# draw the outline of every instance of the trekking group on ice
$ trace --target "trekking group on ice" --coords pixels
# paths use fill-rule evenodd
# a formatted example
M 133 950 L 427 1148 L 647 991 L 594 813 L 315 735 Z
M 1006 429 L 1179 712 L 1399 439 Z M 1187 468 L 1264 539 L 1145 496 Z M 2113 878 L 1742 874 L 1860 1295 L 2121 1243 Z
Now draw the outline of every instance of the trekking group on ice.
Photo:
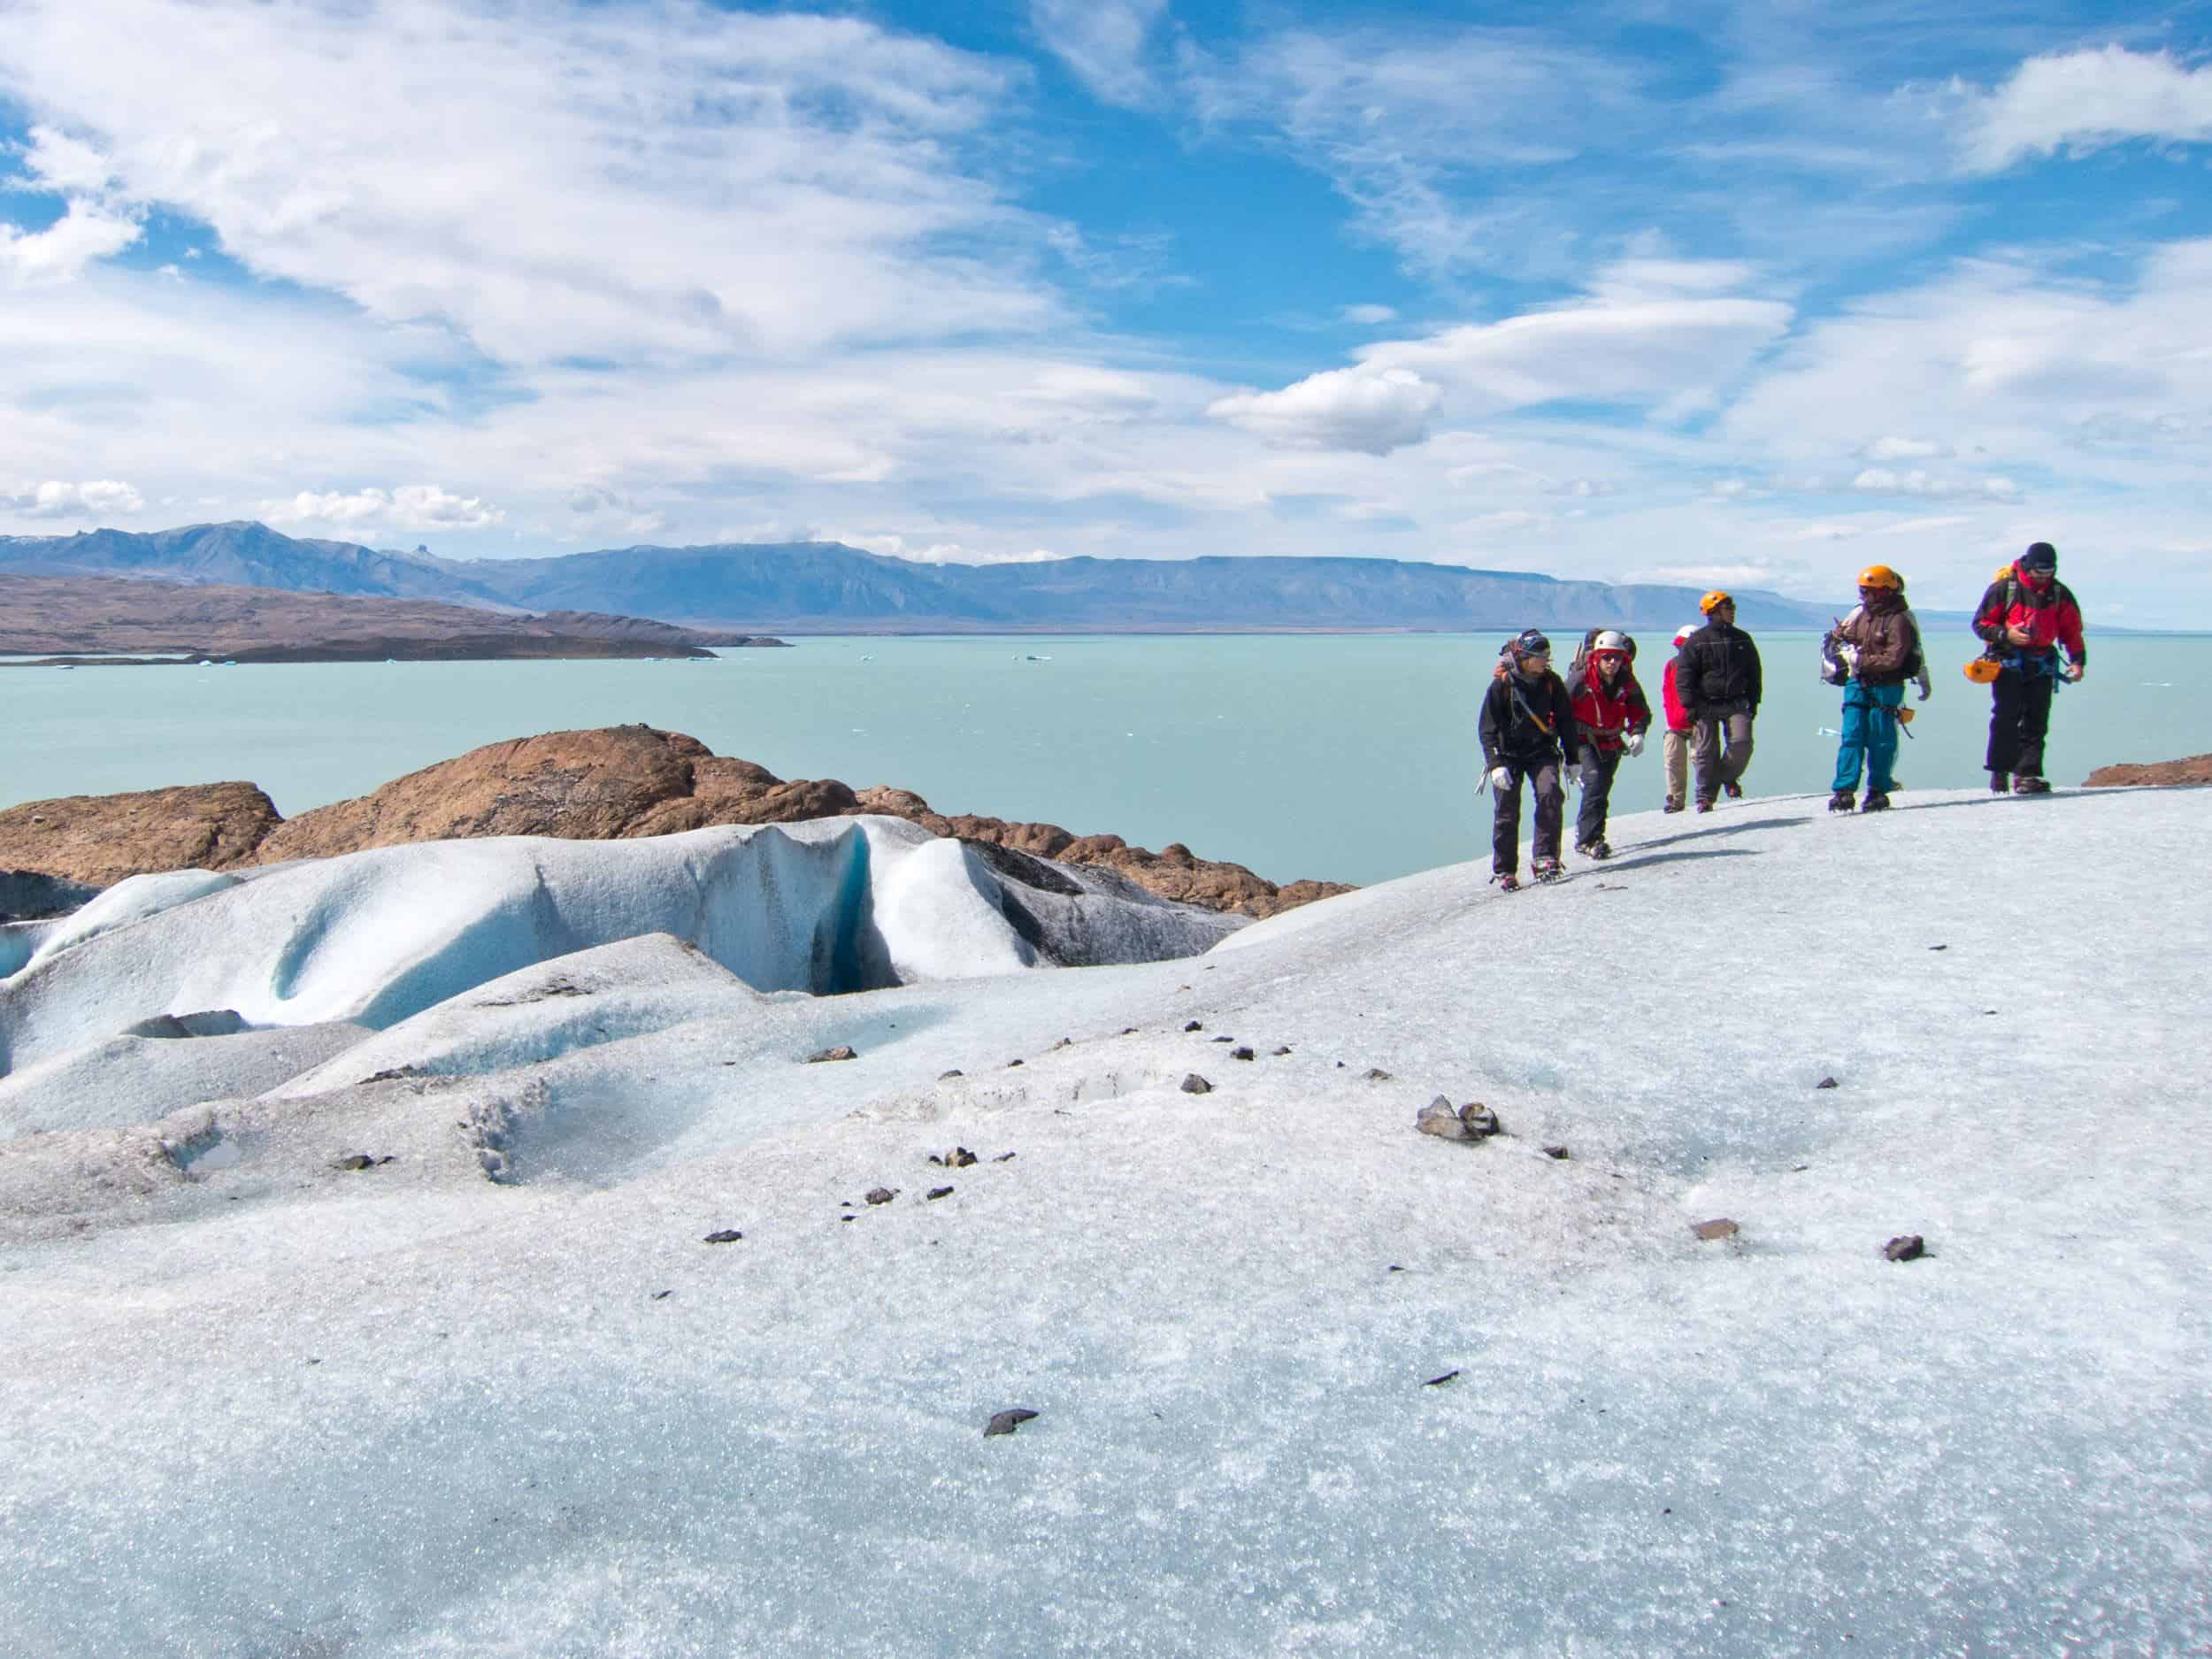
M 1494 796 L 1494 881 L 1509 890 L 1517 887 L 1523 783 L 1534 795 L 1533 874 L 1540 882 L 1559 878 L 1567 782 L 1580 786 L 1574 847 L 1579 856 L 1601 860 L 1612 855 L 1605 833 L 1612 783 L 1623 758 L 1640 756 L 1654 717 L 1634 669 L 1635 641 L 1618 629 L 1589 630 L 1563 680 L 1552 671 L 1550 641 L 1530 628 L 1504 646 L 1483 698 L 1479 725 L 1486 778 Z M 1985 649 L 1965 670 L 1969 679 L 1992 687 L 1993 708 L 1985 764 L 1993 793 L 2048 794 L 2042 757 L 2053 695 L 2060 680 L 2079 681 L 2086 661 L 2080 605 L 2056 576 L 2056 549 L 2039 541 L 1997 574 L 1975 611 L 1972 626 Z M 1901 728 L 1915 718 L 1903 695 L 1912 683 L 1924 702 L 1932 689 L 1921 627 L 1906 601 L 1904 578 L 1886 565 L 1873 565 L 1858 575 L 1859 603 L 1822 641 L 1822 678 L 1844 690 L 1840 739 L 1829 810 L 1876 811 L 1888 808 Z M 1714 590 L 1700 602 L 1705 621 L 1679 630 L 1662 679 L 1666 812 L 1711 811 L 1720 795 L 1741 797 L 1763 689 L 1761 657 L 1751 637 L 1735 626 L 1736 606 L 1729 594 Z

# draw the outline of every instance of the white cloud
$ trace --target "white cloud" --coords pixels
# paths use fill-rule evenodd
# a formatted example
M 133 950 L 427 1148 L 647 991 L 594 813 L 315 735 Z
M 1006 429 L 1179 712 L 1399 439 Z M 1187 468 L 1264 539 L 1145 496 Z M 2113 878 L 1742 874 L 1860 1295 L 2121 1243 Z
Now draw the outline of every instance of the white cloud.
M 1858 453 L 1869 460 L 1880 463 L 1947 457 L 1952 452 L 1948 446 L 1932 441 L 1886 434 L 1863 446 Z
M 23 485 L 13 491 L 0 489 L 0 511 L 12 511 L 23 517 L 46 518 L 94 518 L 139 513 L 145 504 L 139 490 L 129 484 L 111 480 L 68 482 L 58 480 Z
M 376 319 L 442 319 L 503 362 L 803 353 L 832 342 L 1037 326 L 1058 314 L 1023 272 L 1037 234 L 960 155 L 1014 82 L 985 60 L 849 18 L 725 12 L 694 0 L 581 8 L 305 0 L 273 6 L 178 6 L 165 0 L 14 0 L 0 38 L 0 90 L 67 139 L 33 152 L 56 188 L 102 192 L 62 242 L 16 250 L 11 262 L 55 269 L 114 249 L 128 227 L 113 212 L 158 205 L 209 223 L 227 253 L 259 274 L 342 293 Z
M 1166 8 L 1166 0 L 1031 0 L 1029 18 L 1042 40 L 1102 102 L 1135 109 L 1154 102 L 1159 93 L 1156 80 L 1144 60 L 1148 38 Z
M 72 201 L 62 217 L 43 230 L 29 234 L 0 223 L 0 285 L 17 288 L 72 280 L 88 265 L 122 250 L 138 240 L 142 230 L 135 219 L 88 201 Z
M 454 495 L 434 484 L 402 486 L 389 491 L 372 487 L 351 494 L 301 492 L 288 500 L 264 503 L 263 517 L 273 525 L 312 523 L 348 526 L 371 526 L 411 530 L 445 528 L 480 529 L 504 522 L 506 513 L 476 498 Z
M 1901 472 L 1888 468 L 1874 467 L 1863 470 L 1851 480 L 1851 489 L 1864 494 L 1901 495 L 1929 498 L 1980 497 L 2001 501 L 2017 501 L 2020 497 L 2020 488 L 2013 480 L 2001 476 L 1979 478 L 1944 477 L 1917 468 Z
M 1994 93 L 1972 95 L 1962 146 L 1963 164 L 1970 172 L 2000 172 L 2029 157 L 2085 153 L 2132 140 L 2202 143 L 2212 141 L 2212 64 L 2189 69 L 2168 52 L 2139 53 L 2115 46 L 2031 58 Z
M 1058 561 L 1067 556 L 1043 549 L 1006 551 L 974 549 L 956 541 L 918 541 L 900 534 L 831 531 L 806 538 L 839 541 L 880 556 L 924 564 L 1025 564 Z
M 1440 388 L 1405 368 L 1362 368 L 1320 372 L 1277 392 L 1243 392 L 1219 398 L 1209 405 L 1207 413 L 1275 443 L 1301 448 L 1355 450 L 1379 456 L 1402 446 L 1418 443 L 1427 435 L 1428 419 L 1443 396 Z
M 1365 303 L 1345 305 L 1340 313 L 1344 321 L 1359 326 L 1377 326 L 1395 320 L 1399 314 L 1394 307 L 1379 303 Z

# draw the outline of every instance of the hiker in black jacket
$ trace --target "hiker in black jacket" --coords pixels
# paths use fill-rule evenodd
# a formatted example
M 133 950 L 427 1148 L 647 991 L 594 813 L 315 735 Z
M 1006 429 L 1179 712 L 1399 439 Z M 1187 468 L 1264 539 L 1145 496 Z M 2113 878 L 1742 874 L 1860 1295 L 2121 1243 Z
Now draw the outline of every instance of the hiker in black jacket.
M 1550 669 L 1550 642 L 1541 633 L 1531 628 L 1505 647 L 1482 704 L 1479 729 L 1489 784 L 1494 795 L 1494 881 L 1509 891 L 1517 888 L 1522 781 L 1532 781 L 1536 802 L 1532 871 L 1537 880 L 1556 879 L 1563 872 L 1559 852 L 1563 819 L 1563 769 L 1577 761 L 1579 747 L 1578 727 L 1565 685 Z
M 1700 603 L 1708 623 L 1690 634 L 1676 657 L 1676 695 L 1691 722 L 1698 812 L 1709 812 L 1724 789 L 1732 798 L 1742 796 L 1741 780 L 1753 752 L 1753 725 L 1763 694 L 1762 670 L 1758 651 L 1749 636 L 1734 626 L 1735 604 L 1724 591 L 1707 593 Z

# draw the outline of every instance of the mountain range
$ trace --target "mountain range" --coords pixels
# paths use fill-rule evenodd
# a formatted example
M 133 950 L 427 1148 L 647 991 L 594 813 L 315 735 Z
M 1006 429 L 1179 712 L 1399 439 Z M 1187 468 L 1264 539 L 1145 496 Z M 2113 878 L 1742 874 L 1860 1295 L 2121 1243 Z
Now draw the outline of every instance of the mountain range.
M 635 546 L 554 557 L 459 561 L 288 536 L 258 523 L 243 521 L 143 533 L 103 529 L 62 537 L 0 536 L 0 574 L 131 576 L 179 582 L 436 600 L 501 611 L 611 612 L 709 629 L 815 633 L 940 633 L 1455 631 L 1538 627 L 1565 632 L 1599 624 L 1666 633 L 1698 615 L 1695 588 L 1563 580 L 1540 574 L 1379 558 L 1209 556 L 1183 560 L 1075 558 L 1001 565 L 920 565 L 833 542 L 727 543 L 676 548 Z M 1739 616 L 1746 626 L 1824 626 L 1828 611 L 1768 592 L 1738 591 Z

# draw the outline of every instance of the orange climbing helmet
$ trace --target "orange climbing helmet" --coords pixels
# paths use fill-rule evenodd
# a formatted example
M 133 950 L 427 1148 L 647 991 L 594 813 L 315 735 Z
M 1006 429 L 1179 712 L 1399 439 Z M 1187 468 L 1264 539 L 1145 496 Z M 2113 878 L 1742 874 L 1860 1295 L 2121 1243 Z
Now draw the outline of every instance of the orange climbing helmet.
M 1704 595 L 1700 603 L 1701 612 L 1709 618 L 1720 604 L 1733 604 L 1732 596 L 1722 590 L 1714 590 Z
M 1862 588 L 1873 588 L 1902 591 L 1904 585 L 1903 579 L 1892 567 L 1878 564 L 1867 567 L 1858 575 L 1857 585 Z
M 1994 658 L 1985 656 L 1969 661 L 1964 666 L 1965 676 L 1970 680 L 1981 684 L 1993 683 L 2001 672 L 2001 664 Z

